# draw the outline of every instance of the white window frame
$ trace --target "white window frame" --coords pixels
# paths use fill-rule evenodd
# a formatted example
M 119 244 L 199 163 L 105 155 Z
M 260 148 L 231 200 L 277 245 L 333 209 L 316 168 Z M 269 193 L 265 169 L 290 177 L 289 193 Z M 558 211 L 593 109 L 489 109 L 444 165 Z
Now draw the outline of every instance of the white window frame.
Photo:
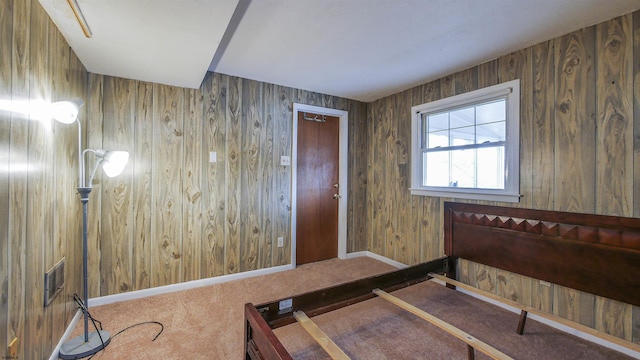
M 511 81 L 412 107 L 411 111 L 412 117 L 411 162 L 412 167 L 410 191 L 412 195 L 432 196 L 465 199 L 496 201 L 518 203 L 521 196 L 519 192 L 519 150 L 520 80 Z M 422 129 L 421 115 L 425 113 L 432 113 L 438 111 L 446 111 L 457 107 L 470 106 L 477 103 L 506 96 L 506 110 L 505 177 L 504 189 L 488 189 L 427 186 L 422 186 L 423 166 L 420 145 Z

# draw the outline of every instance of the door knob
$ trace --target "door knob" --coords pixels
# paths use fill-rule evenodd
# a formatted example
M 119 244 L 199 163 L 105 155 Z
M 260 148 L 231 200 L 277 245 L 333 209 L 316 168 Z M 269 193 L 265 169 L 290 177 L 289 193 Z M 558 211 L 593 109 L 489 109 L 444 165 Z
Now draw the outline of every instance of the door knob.
M 333 199 L 337 199 L 336 200 L 340 199 L 340 195 L 336 193 L 336 194 L 333 195 Z
M 339 183 L 336 183 L 332 186 L 337 189 L 338 187 L 339 189 Z

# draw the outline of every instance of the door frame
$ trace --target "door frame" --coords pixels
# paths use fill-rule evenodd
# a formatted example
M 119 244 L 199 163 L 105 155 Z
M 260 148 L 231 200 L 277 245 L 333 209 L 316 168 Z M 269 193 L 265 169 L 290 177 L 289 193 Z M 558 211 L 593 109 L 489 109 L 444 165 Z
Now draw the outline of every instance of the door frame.
M 296 260 L 296 237 L 297 189 L 297 149 L 298 127 L 298 112 L 310 112 L 324 115 L 337 116 L 339 120 L 339 193 L 341 197 L 338 200 L 338 259 L 346 259 L 347 251 L 347 229 L 348 189 L 348 111 L 321 107 L 297 103 L 293 103 L 293 108 L 292 147 L 291 170 L 292 171 L 291 196 L 291 264 L 294 269 L 297 265 Z

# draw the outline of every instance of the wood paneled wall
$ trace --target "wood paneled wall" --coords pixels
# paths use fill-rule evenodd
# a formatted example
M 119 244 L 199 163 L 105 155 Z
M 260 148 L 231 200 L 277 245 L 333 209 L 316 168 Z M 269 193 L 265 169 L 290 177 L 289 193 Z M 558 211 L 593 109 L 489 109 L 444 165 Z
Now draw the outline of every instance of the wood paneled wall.
M 19 341 L 18 359 L 41 359 L 48 358 L 76 311 L 72 298 L 73 293 L 81 293 L 81 208 L 76 193 L 78 167 L 77 130 L 76 125 L 61 125 L 46 119 L 40 120 L 34 115 L 0 109 L 0 355 L 5 359 L 8 342 L 17 337 Z M 87 73 L 37 0 L 3 0 L 0 5 L 0 100 L 14 104 L 28 103 L 33 110 L 40 103 L 85 96 Z M 48 307 L 44 307 L 44 272 L 65 257 L 65 289 Z
M 88 140 L 90 146 L 128 150 L 132 156 L 124 174 L 112 180 L 98 174 L 95 184 L 100 196 L 90 204 L 92 214 L 102 214 L 91 219 L 90 297 L 101 296 L 270 267 L 290 263 L 291 200 L 291 168 L 280 165 L 280 155 L 291 155 L 292 107 L 295 102 L 349 111 L 350 146 L 349 173 L 349 251 L 366 250 L 366 218 L 362 217 L 366 195 L 366 159 L 363 155 L 367 145 L 366 134 L 356 130 L 366 126 L 366 104 L 341 98 L 209 72 L 200 89 L 193 90 L 93 74 L 89 76 L 89 117 Z M 281 235 L 285 239 L 283 248 L 278 248 L 276 239 Z M 210 152 L 216 152 L 217 162 L 209 162 Z
M 366 250 L 366 218 L 362 218 L 366 196 L 366 134 L 356 130 L 366 127 L 366 103 L 213 73 L 208 73 L 200 89 L 185 89 L 87 73 L 37 0 L 5 0 L 0 4 L 0 100 L 46 102 L 78 97 L 86 100 L 79 117 L 84 129 L 84 147 L 128 150 L 131 156 L 126 172 L 112 180 L 97 174 L 89 206 L 89 272 L 90 298 L 290 263 L 290 211 L 291 169 L 279 165 L 281 155 L 291 155 L 292 106 L 295 102 L 349 111 L 349 177 L 348 252 Z M 81 265 L 81 209 L 77 194 L 77 128 L 46 121 L 30 121 L 26 115 L 0 109 L 0 202 L 6 205 L 0 208 L 0 354 L 6 356 L 7 344 L 15 337 L 19 338 L 19 359 L 47 359 L 77 310 L 71 295 L 82 292 Z M 43 307 L 44 273 L 62 258 L 66 257 L 65 290 L 48 308 Z M 209 163 L 209 151 L 217 151 L 217 162 Z M 277 248 L 277 236 L 285 237 L 285 248 Z
M 373 102 L 368 106 L 369 162 L 367 201 L 368 222 L 366 231 L 368 250 L 407 264 L 413 264 L 443 255 L 442 204 L 447 199 L 409 195 L 410 106 L 416 105 L 517 78 L 521 79 L 520 154 L 521 203 L 500 205 L 554 210 L 640 217 L 640 95 L 640 12 L 636 12 L 547 41 L 443 78 Z M 459 269 L 462 281 L 511 299 L 587 325 L 640 344 L 640 308 L 624 304 L 462 260 Z
M 640 63 L 640 11 L 557 38 L 369 104 L 210 72 L 199 89 L 188 89 L 88 74 L 36 0 L 3 0 L 0 5 L 0 101 L 55 101 L 79 96 L 87 102 L 80 115 L 88 147 L 130 150 L 131 158 L 125 174 L 111 180 L 98 175 L 90 203 L 90 297 L 101 296 L 290 263 L 290 168 L 279 166 L 279 156 L 291 154 L 292 102 L 349 110 L 349 177 L 348 252 L 368 250 L 410 265 L 442 255 L 442 199 L 409 195 L 410 106 L 517 78 L 521 79 L 521 206 L 548 209 L 640 217 Z M 76 193 L 77 156 L 75 127 L 29 120 L 25 115 L 0 110 L 0 204 L 0 255 L 0 354 L 14 337 L 20 338 L 19 358 L 47 359 L 76 310 L 70 295 L 81 292 L 80 206 Z M 636 342 L 640 342 L 640 309 L 473 263 L 460 262 L 462 281 Z M 66 288 L 50 307 L 43 308 L 43 273 L 66 256 Z M 278 235 L 286 238 L 284 249 L 275 247 Z M 217 152 L 217 162 L 209 163 L 210 151 Z

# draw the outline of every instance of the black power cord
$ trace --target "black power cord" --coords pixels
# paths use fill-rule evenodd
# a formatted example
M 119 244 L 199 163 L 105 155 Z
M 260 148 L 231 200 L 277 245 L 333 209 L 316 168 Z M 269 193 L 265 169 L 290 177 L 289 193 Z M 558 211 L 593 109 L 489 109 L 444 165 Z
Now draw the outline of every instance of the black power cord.
M 161 329 L 160 330 L 152 340 L 153 341 L 154 341 L 161 335 L 164 330 L 164 328 L 163 324 L 157 321 L 145 321 L 147 322 L 142 322 L 132 325 L 129 326 L 119 331 L 112 336 L 112 339 L 116 337 L 118 335 L 128 330 L 137 326 L 152 324 L 155 324 L 160 325 Z
M 102 343 L 102 348 L 100 351 L 102 351 L 106 348 L 102 337 L 99 331 L 103 330 L 102 322 L 96 319 L 91 315 L 86 306 L 80 297 L 76 293 L 72 296 L 74 300 L 78 306 L 87 316 L 93 324 Z M 131 325 L 121 330 L 114 334 L 111 338 L 112 339 L 126 331 L 130 329 L 138 326 L 152 324 L 158 324 L 161 328 L 160 330 L 151 341 L 154 341 L 163 333 L 164 329 L 164 325 L 157 321 L 145 321 L 147 322 L 142 322 Z M 100 352 L 93 355 L 87 359 L 90 360 Z
M 80 297 L 75 293 L 74 293 L 73 297 L 75 302 L 77 303 L 79 307 L 83 312 L 90 319 L 93 324 L 100 339 L 102 345 L 102 349 L 106 348 L 105 347 L 104 341 L 101 335 L 100 330 L 103 330 L 102 323 L 91 315 L 88 309 Z M 96 322 L 100 324 L 100 329 L 98 329 Z

